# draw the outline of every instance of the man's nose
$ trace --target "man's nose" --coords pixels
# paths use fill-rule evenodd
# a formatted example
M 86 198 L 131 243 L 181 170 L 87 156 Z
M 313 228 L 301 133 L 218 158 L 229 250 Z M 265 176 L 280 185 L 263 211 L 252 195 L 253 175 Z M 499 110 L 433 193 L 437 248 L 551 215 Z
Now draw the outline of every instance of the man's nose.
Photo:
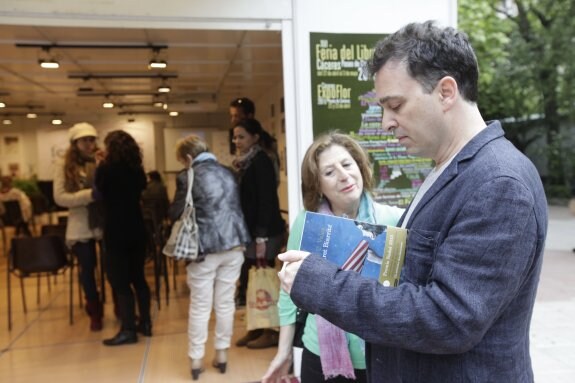
M 396 120 L 392 118 L 389 114 L 383 113 L 382 118 L 382 128 L 387 132 L 393 132 L 393 131 L 397 126 Z

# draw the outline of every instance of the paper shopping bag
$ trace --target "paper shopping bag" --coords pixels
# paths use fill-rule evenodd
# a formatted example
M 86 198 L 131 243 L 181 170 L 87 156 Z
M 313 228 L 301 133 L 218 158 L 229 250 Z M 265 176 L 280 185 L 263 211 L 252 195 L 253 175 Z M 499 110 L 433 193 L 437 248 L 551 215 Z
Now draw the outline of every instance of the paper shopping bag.
M 247 326 L 248 330 L 277 327 L 279 326 L 279 320 L 277 302 L 278 303 L 280 283 L 277 275 L 277 271 L 274 268 L 264 267 L 259 268 L 253 267 L 249 270 L 248 283 L 246 296 Z

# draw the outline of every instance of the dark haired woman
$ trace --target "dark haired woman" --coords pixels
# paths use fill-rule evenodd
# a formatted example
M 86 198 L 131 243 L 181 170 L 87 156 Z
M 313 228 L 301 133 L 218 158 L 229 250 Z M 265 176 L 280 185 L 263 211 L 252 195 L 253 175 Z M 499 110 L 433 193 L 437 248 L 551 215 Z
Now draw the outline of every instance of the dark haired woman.
M 277 191 L 277 174 L 273 161 L 266 151 L 272 147 L 273 138 L 263 130 L 259 122 L 254 119 L 244 119 L 237 123 L 233 130 L 233 140 L 236 146 L 237 152 L 233 165 L 238 175 L 240 190 L 241 205 L 248 229 L 253 240 L 248 246 L 245 253 L 245 261 L 242 267 L 238 292 L 239 300 L 245 300 L 247 286 L 248 272 L 252 266 L 264 264 L 274 268 L 275 258 L 282 248 L 284 244 L 285 222 L 281 216 Z M 259 329 L 250 331 L 235 344 L 239 346 L 246 346 L 250 348 L 263 348 L 277 346 L 278 336 L 277 332 L 270 329 Z
M 94 201 L 92 191 L 94 175 L 97 132 L 93 126 L 84 122 L 73 125 L 68 132 L 70 145 L 66 152 L 64 159 L 56 162 L 54 169 L 54 176 L 53 191 L 55 202 L 60 206 L 67 207 L 69 211 L 66 230 L 66 241 L 77 258 L 80 266 L 80 282 L 86 298 L 86 310 L 90 317 L 90 330 L 99 332 L 102 328 L 102 320 L 103 312 L 95 277 L 95 269 L 97 264 L 96 241 L 101 239 L 101 228 L 90 227 L 88 206 Z
M 150 292 L 144 272 L 146 230 L 140 203 L 141 194 L 146 186 L 146 177 L 142 164 L 142 155 L 138 145 L 131 135 L 121 130 L 109 132 L 105 139 L 105 149 L 96 172 L 96 186 L 103 202 L 106 220 L 104 226 L 104 242 L 106 250 L 106 267 L 108 278 L 116 297 L 121 321 L 121 328 L 117 335 L 102 342 L 106 345 L 113 346 L 138 342 L 137 331 L 147 336 L 151 336 L 150 299 Z M 137 299 L 139 312 L 139 323 L 136 325 L 134 291 Z

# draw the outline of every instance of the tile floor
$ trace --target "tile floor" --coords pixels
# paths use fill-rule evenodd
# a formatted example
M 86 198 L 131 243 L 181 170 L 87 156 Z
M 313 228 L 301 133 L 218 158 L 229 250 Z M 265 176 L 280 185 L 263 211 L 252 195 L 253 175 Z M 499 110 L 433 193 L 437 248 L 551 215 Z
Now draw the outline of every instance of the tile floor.
M 0 382 L 22 383 L 52 381 L 61 383 L 74 382 L 179 382 L 190 381 L 186 351 L 187 301 L 187 288 L 182 274 L 176 278 L 176 291 L 171 292 L 168 305 L 163 296 L 160 310 L 154 309 L 154 337 L 142 338 L 138 344 L 109 349 L 101 345 L 101 340 L 115 334 L 117 327 L 110 303 L 106 304 L 104 330 L 97 334 L 88 330 L 88 319 L 79 307 L 75 288 L 74 325 L 68 325 L 67 276 L 58 278 L 56 283 L 48 293 L 46 280 L 42 280 L 40 305 L 36 304 L 36 281 L 31 279 L 26 282 L 28 313 L 23 313 L 18 282 L 13 278 L 13 330 L 7 332 L 6 258 L 0 254 Z M 544 265 L 532 323 L 531 348 L 536 383 L 566 383 L 575 381 L 575 286 L 572 282 L 575 271 L 575 219 L 566 208 L 551 206 L 549 228 Z M 209 366 L 199 382 L 253 382 L 259 379 L 275 353 L 275 349 L 255 350 L 231 347 L 228 370 L 224 376 Z M 245 324 L 243 310 L 239 310 L 236 315 L 234 340 L 242 335 Z M 214 352 L 208 341 L 207 358 Z

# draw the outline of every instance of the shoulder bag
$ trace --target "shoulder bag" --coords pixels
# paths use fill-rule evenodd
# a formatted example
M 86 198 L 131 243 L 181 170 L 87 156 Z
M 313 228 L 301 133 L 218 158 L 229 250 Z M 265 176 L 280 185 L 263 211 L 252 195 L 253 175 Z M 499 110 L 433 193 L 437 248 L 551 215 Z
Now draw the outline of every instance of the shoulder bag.
M 196 221 L 195 209 L 192 196 L 192 189 L 194 178 L 194 173 L 191 165 L 188 171 L 188 180 L 186 202 L 183 213 L 177 221 L 173 224 L 170 235 L 163 249 L 163 254 L 178 260 L 194 261 L 198 258 L 199 250 L 199 233 Z

